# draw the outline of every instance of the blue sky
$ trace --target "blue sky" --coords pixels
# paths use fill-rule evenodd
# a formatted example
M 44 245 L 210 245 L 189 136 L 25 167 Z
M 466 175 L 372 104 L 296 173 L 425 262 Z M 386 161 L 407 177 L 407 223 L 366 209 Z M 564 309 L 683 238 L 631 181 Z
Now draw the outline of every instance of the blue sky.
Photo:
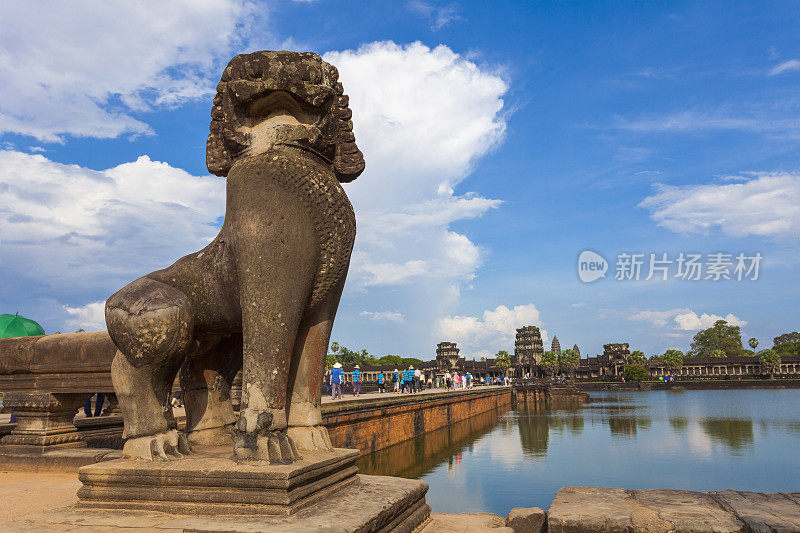
M 694 332 L 723 316 L 769 347 L 773 336 L 798 329 L 800 202 L 800 4 L 771 1 L 769 9 L 747 2 L 658 3 L 438 2 L 242 2 L 225 2 L 27 3 L 6 9 L 0 43 L 0 246 L 0 312 L 19 312 L 40 321 L 47 331 L 102 328 L 102 301 L 125 283 L 203 246 L 217 231 L 224 208 L 224 180 L 209 176 L 203 163 L 212 93 L 225 62 L 236 53 L 265 49 L 315 50 L 338 67 L 354 112 L 355 134 L 367 161 L 367 172 L 347 189 L 358 215 L 357 245 L 333 337 L 349 347 L 430 358 L 439 340 L 457 340 L 469 358 L 512 349 L 514 328 L 534 323 L 569 347 L 577 343 L 584 354 L 600 353 L 605 342 L 627 342 L 651 355 L 672 347 L 686 350 Z M 650 254 L 700 254 L 763 255 L 757 280 L 676 280 L 674 262 L 667 280 L 614 280 L 617 257 L 621 252 L 644 254 L 644 279 Z M 606 277 L 587 285 L 577 277 L 577 257 L 589 248 L 609 261 Z

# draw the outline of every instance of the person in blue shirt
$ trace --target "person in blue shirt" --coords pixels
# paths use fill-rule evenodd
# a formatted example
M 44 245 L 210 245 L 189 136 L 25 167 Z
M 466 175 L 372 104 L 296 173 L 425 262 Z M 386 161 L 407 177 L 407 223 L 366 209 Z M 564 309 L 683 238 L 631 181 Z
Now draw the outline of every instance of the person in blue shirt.
M 342 386 L 344 374 L 341 363 L 338 362 L 333 365 L 331 372 L 331 382 L 333 390 L 333 399 L 342 399 Z
M 413 370 L 407 369 L 403 371 L 403 380 L 404 388 L 408 389 L 408 392 L 413 392 Z
M 400 377 L 399 372 L 396 368 L 392 374 L 393 390 L 395 393 L 399 392 L 399 387 Z
M 362 374 L 360 370 L 360 366 L 356 365 L 352 373 L 352 377 L 353 387 L 355 397 L 358 397 L 360 395 L 361 389 Z
M 384 387 L 384 382 L 385 378 L 383 372 L 379 372 L 378 376 L 377 376 L 379 391 L 381 393 L 385 392 Z

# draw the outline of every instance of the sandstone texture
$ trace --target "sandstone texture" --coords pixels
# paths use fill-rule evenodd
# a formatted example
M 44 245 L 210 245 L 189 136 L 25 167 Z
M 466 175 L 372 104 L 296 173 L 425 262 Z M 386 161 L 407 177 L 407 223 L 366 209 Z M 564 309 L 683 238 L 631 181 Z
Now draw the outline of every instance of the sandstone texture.
M 564 487 L 558 491 L 547 513 L 548 532 L 553 533 L 614 532 L 673 533 L 751 533 L 800 532 L 800 496 L 796 493 L 763 493 L 736 491 L 731 490 L 707 493 L 670 489 L 630 490 L 619 488 L 585 487 Z
M 724 509 L 732 512 L 745 522 L 752 533 L 786 533 L 800 531 L 800 498 L 797 493 L 760 493 L 728 490 L 709 493 Z
M 643 490 L 635 491 L 619 488 L 585 487 L 564 487 L 558 491 L 548 513 L 548 532 L 553 533 L 613 532 L 670 533 L 693 532 L 733 533 L 747 531 L 746 526 L 734 514 L 724 510 L 708 494 L 688 491 L 670 490 Z
M 482 532 L 503 533 L 513 533 L 513 529 L 505 525 L 506 520 L 498 515 L 490 513 L 461 513 L 453 514 L 435 513 L 431 515 L 430 523 L 419 533 L 478 533 Z
M 514 530 L 514 533 L 542 533 L 545 529 L 546 519 L 546 515 L 545 511 L 537 507 L 531 508 L 515 508 L 510 511 L 506 521 L 506 525 Z

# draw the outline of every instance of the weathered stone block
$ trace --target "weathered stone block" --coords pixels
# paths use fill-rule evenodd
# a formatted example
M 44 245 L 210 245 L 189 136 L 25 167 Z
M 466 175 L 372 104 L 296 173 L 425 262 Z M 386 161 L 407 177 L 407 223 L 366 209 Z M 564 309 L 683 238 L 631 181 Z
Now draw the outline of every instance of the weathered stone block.
M 652 489 L 650 490 L 633 490 L 633 495 L 639 505 L 657 513 L 658 520 L 666 523 L 667 531 L 679 533 L 684 532 L 695 532 L 734 533 L 747 531 L 743 523 L 733 514 L 721 508 L 717 502 L 706 493 L 671 489 Z
M 538 507 L 531 508 L 514 508 L 509 513 L 506 521 L 506 525 L 514 530 L 514 533 L 541 533 L 545 530 L 546 515 L 545 511 Z
M 564 487 L 558 491 L 548 513 L 547 520 L 549 533 L 568 533 L 601 532 L 691 533 L 738 533 L 747 531 L 746 526 L 732 513 L 723 509 L 707 493 L 664 489 L 630 491 L 626 489 L 590 487 Z
M 490 531 L 494 533 L 512 533 L 513 530 L 505 525 L 505 519 L 495 514 L 489 513 L 457 513 L 451 514 L 439 513 L 435 513 L 431 515 L 430 523 L 419 533 L 471 533 L 486 532 Z
M 630 490 L 619 488 L 580 487 L 564 487 L 557 491 L 556 495 L 547 512 L 548 533 L 573 533 L 596 532 L 633 532 L 633 502 Z
M 735 513 L 738 518 L 745 522 L 752 533 L 787 533 L 800 531 L 800 503 L 787 494 L 775 493 L 762 493 L 727 490 L 709 493 L 723 508 Z

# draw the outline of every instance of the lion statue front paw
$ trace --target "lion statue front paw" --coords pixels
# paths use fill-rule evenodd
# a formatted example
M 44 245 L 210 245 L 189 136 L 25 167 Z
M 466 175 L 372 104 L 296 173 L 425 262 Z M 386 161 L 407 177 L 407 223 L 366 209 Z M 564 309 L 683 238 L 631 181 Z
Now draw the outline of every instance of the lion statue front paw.
M 123 448 L 123 457 L 128 458 L 141 459 L 149 461 L 164 461 L 180 458 L 191 453 L 189 445 L 185 435 L 177 430 L 168 430 L 168 431 L 155 434 L 155 435 L 131 438 L 126 441 Z
M 291 439 L 283 431 L 275 430 L 263 432 L 253 439 L 244 434 L 238 434 L 234 448 L 234 455 L 237 460 L 242 461 L 252 460 L 261 461 L 268 461 L 273 464 L 288 464 L 302 458 Z

